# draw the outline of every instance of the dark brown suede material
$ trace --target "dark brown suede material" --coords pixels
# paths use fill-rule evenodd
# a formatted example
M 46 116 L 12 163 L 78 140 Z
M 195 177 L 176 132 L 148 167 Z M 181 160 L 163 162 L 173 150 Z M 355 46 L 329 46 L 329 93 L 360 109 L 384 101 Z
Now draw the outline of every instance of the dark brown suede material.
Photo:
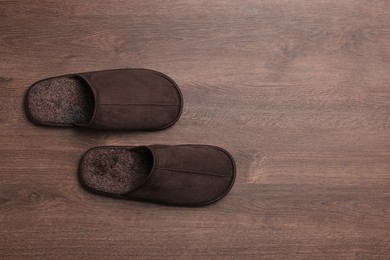
M 72 126 L 77 125 L 91 128 L 104 129 L 133 130 L 157 130 L 166 128 L 176 123 L 182 113 L 183 101 L 181 93 L 176 83 L 166 75 L 156 71 L 144 69 L 119 69 L 66 75 L 42 80 L 32 85 L 26 96 L 26 111 L 30 119 L 37 124 L 55 126 Z M 79 81 L 82 88 L 93 93 L 86 99 L 68 96 L 73 93 L 77 95 L 76 91 L 64 91 L 70 88 L 60 82 L 68 80 Z M 75 116 L 73 110 L 84 112 L 80 109 L 64 109 L 64 104 L 73 103 L 79 99 L 88 104 L 79 104 L 80 107 L 92 107 L 92 112 L 87 115 L 79 115 Z M 74 118 L 86 118 L 86 120 L 71 120 Z M 48 86 L 45 88 L 40 87 L 44 82 Z M 35 102 L 35 100 L 43 100 L 46 102 Z M 56 114 L 52 115 L 51 111 L 55 110 Z M 35 91 L 39 87 L 42 91 Z
M 107 129 L 151 130 L 156 130 L 165 128 L 170 126 L 176 122 L 181 114 L 182 106 L 182 96 L 179 89 L 174 81 L 164 74 L 155 71 L 143 69 L 125 69 L 121 70 L 117 70 L 83 73 L 77 75 L 83 78 L 93 91 L 95 98 L 95 107 L 94 114 L 88 126 L 92 128 Z
M 123 194 L 115 194 L 106 192 L 100 188 L 95 187 L 88 185 L 84 179 L 86 169 L 89 167 L 88 162 L 85 158 L 89 156 L 87 151 L 80 163 L 79 177 L 80 181 L 85 188 L 95 193 L 122 198 L 186 206 L 202 206 L 217 201 L 222 198 L 230 191 L 235 179 L 236 170 L 233 157 L 226 151 L 218 147 L 206 145 L 176 145 L 172 146 L 164 145 L 153 145 L 144 147 L 150 150 L 153 162 L 153 167 L 148 175 L 143 182 L 128 192 Z M 122 149 L 129 150 L 140 149 L 135 147 L 98 147 L 92 149 Z
M 147 182 L 141 187 L 126 195 L 132 198 L 155 200 L 176 204 L 193 205 L 198 205 L 207 204 L 224 196 L 229 190 L 235 179 L 235 166 L 231 155 L 221 148 L 207 145 L 180 145 L 176 146 L 157 145 L 148 147 L 153 151 L 155 161 L 153 171 Z

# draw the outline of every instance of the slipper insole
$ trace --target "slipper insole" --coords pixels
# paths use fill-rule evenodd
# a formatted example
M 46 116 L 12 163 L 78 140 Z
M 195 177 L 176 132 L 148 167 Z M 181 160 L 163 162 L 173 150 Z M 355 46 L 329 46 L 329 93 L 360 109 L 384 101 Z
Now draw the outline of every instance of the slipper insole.
M 94 104 L 93 94 L 89 88 L 83 84 L 79 79 L 63 77 L 44 80 L 37 83 L 32 86 L 27 97 L 27 108 L 32 118 L 41 123 L 46 124 L 63 124 L 65 125 L 75 123 L 88 123 L 93 114 Z
M 103 148 L 97 148 L 89 151 L 84 158 L 83 165 L 80 174 L 83 181 L 87 186 L 95 190 L 117 195 L 129 192 L 138 186 L 148 176 L 153 164 L 153 160 L 151 156 L 148 152 L 143 151 L 119 149 Z

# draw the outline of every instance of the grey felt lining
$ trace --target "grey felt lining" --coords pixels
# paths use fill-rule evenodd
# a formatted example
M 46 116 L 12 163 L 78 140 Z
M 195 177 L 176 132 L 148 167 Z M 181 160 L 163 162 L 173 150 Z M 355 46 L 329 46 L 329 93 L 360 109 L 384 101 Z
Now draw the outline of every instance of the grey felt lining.
M 97 148 L 89 151 L 83 160 L 83 166 L 80 173 L 83 181 L 86 185 L 94 190 L 100 191 L 117 195 L 129 192 L 137 187 L 140 183 L 144 181 L 150 172 L 153 164 L 152 156 L 149 151 L 146 151 L 142 149 L 129 150 L 123 149 L 101 148 Z
M 92 91 L 79 80 L 75 78 L 61 77 L 40 81 L 32 86 L 27 97 L 27 108 L 31 116 L 37 121 L 44 124 L 59 124 L 88 123 L 92 117 L 94 106 L 94 100 Z

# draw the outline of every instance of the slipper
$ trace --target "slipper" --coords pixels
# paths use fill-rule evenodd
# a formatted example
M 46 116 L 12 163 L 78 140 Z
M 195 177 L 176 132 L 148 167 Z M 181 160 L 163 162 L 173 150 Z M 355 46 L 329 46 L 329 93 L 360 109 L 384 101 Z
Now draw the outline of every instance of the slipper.
M 203 206 L 217 201 L 224 197 L 230 190 L 235 180 L 236 170 L 234 159 L 228 152 L 221 148 L 207 145 L 153 145 L 149 146 L 117 147 L 96 147 L 89 150 L 82 157 L 79 169 L 79 180 L 82 186 L 89 191 L 102 195 L 111 196 L 129 200 L 136 200 L 185 206 Z
M 42 80 L 35 83 L 28 90 L 25 101 L 26 111 L 31 121 L 37 124 L 51 126 L 80 126 L 101 129 L 149 130 L 158 130 L 166 128 L 175 124 L 181 115 L 183 104 L 182 95 L 176 83 L 166 75 L 156 71 L 141 69 L 119 69 L 66 75 Z

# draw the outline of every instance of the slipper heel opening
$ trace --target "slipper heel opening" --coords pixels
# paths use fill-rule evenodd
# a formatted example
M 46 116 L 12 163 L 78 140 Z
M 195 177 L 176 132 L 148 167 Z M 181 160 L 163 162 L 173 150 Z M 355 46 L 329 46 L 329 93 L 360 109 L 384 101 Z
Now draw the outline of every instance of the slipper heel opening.
M 40 81 L 34 84 L 29 90 L 26 102 L 28 112 L 31 118 L 38 123 L 45 125 L 61 125 L 84 124 L 88 123 L 92 117 L 94 108 L 94 98 L 91 89 L 78 79 L 69 77 L 60 77 Z
M 127 193 L 138 187 L 147 177 L 151 170 L 153 165 L 153 161 L 151 153 L 147 149 L 139 148 L 133 150 L 104 148 L 98 148 L 90 150 L 84 159 L 83 167 L 81 173 L 82 180 L 87 187 L 93 191 L 102 192 L 107 194 L 118 195 Z

